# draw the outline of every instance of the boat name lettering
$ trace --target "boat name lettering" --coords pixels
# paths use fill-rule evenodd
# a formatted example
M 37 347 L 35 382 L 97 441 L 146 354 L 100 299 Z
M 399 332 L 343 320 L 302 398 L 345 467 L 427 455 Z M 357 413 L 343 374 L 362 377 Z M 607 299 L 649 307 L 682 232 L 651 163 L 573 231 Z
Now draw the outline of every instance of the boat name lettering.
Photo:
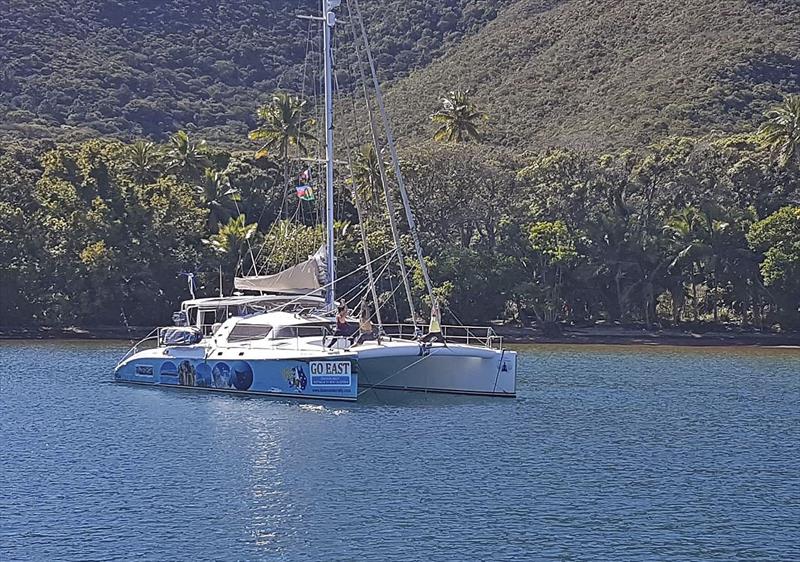
M 351 363 L 348 361 L 315 361 L 309 363 L 309 369 L 311 376 L 311 386 L 351 386 Z

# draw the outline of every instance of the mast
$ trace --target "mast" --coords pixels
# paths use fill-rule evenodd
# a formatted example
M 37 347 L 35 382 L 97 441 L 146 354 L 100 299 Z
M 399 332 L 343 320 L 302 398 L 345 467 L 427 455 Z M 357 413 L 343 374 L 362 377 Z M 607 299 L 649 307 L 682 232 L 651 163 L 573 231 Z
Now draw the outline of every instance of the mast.
M 332 36 L 336 18 L 332 10 L 340 4 L 341 0 L 322 0 L 324 68 L 324 90 L 325 112 L 326 147 L 326 248 L 327 282 L 330 286 L 326 292 L 326 306 L 332 311 L 335 298 L 335 264 L 334 241 L 334 174 L 333 98 L 333 65 Z

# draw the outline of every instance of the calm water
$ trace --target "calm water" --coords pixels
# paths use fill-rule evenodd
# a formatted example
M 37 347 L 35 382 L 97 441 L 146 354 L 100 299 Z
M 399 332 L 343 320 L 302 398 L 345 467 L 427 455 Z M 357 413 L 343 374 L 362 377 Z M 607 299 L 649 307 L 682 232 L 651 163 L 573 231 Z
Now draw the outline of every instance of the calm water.
M 110 373 L 125 344 L 57 342 L 36 343 L 0 342 L 0 560 L 11 560 L 699 560 L 800 560 L 800 351 L 760 350 L 530 346 L 521 353 L 518 400 L 419 396 L 404 399 L 377 397 L 356 405 L 309 404 L 113 385 Z

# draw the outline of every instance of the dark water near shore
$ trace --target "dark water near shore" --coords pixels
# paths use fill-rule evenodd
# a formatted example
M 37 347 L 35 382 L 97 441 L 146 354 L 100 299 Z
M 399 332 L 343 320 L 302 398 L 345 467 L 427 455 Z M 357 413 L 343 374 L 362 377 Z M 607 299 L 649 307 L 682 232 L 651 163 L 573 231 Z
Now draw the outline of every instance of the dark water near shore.
M 524 348 L 519 359 L 519 399 L 451 398 L 421 395 L 373 396 L 362 404 L 309 404 L 113 385 L 110 373 L 125 344 L 60 342 L 0 342 L 0 560 L 735 560 L 800 560 L 800 350 L 545 346 Z

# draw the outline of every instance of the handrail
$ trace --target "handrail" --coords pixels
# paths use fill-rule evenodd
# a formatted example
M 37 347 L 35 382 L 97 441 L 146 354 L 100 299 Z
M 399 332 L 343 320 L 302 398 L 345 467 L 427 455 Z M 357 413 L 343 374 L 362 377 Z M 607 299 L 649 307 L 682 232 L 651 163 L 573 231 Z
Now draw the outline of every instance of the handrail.
M 442 335 L 446 340 L 481 346 L 494 349 L 497 345 L 498 349 L 503 349 L 503 338 L 495 333 L 493 327 L 481 326 L 442 325 Z M 422 335 L 419 331 L 419 327 L 412 324 L 402 323 L 395 324 L 383 324 L 384 333 L 389 337 L 410 338 L 417 338 Z
M 122 358 L 118 361 L 117 366 L 118 367 L 130 357 L 138 352 L 138 347 L 147 341 L 154 339 L 158 342 L 161 328 L 156 327 L 146 336 L 134 344 Z

